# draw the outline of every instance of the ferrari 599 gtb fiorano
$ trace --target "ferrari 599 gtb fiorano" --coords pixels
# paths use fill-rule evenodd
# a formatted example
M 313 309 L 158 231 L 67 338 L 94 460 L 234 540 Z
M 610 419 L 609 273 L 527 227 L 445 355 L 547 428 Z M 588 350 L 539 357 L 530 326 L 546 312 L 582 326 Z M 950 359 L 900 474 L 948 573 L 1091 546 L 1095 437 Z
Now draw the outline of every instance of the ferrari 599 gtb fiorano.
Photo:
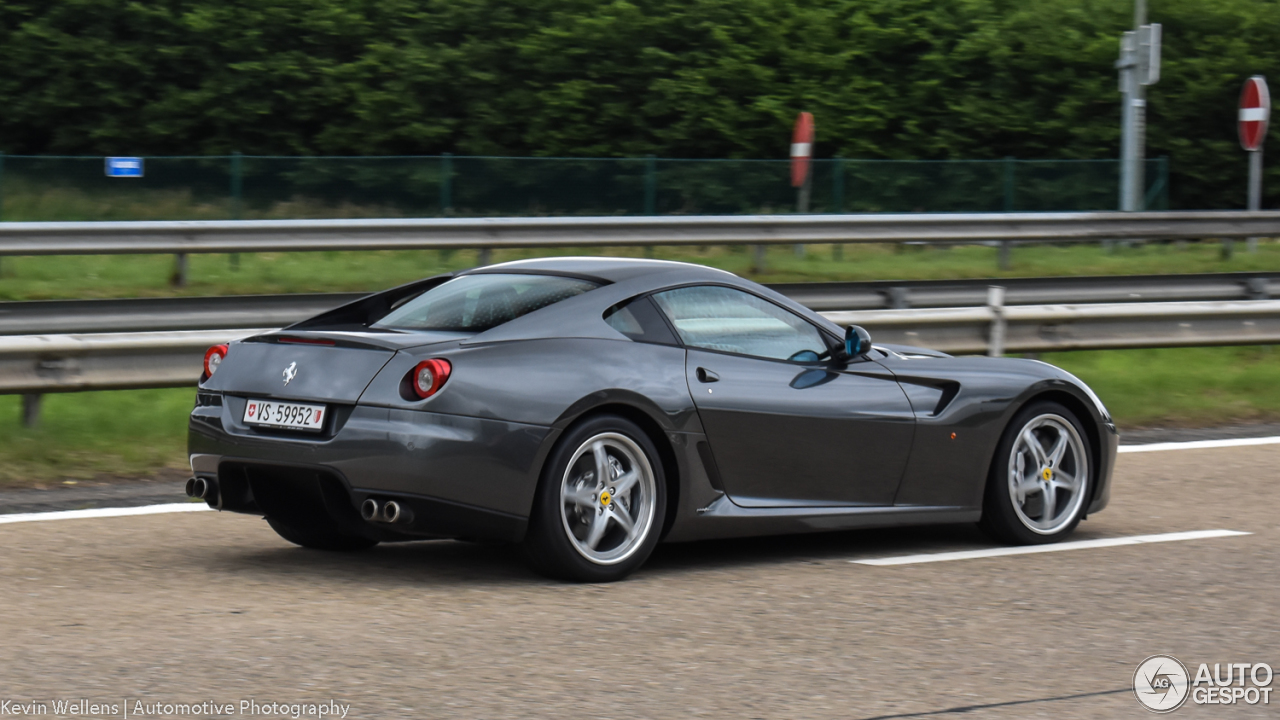
M 448 538 L 521 542 L 536 569 L 555 577 L 584 581 L 619 580 L 642 564 L 659 542 L 929 523 L 979 522 L 991 535 L 1010 543 L 1052 543 L 1106 504 L 1119 434 L 1097 396 L 1071 374 L 1039 361 L 955 356 L 918 348 L 873 344 L 861 328 L 844 328 L 766 288 L 723 271 L 683 263 L 609 258 L 555 258 L 514 262 L 436 277 L 381 292 L 291 326 L 209 349 L 189 425 L 190 494 L 221 510 L 261 515 L 284 539 L 312 549 L 357 550 L 385 542 Z

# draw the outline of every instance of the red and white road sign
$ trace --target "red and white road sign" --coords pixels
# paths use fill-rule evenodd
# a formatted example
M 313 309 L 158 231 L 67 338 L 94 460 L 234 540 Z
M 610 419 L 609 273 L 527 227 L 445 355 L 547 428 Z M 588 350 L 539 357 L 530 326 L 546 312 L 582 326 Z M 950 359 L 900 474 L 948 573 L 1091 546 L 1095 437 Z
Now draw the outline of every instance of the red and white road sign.
M 793 187 L 799 187 L 803 186 L 809 173 L 811 155 L 814 138 L 814 123 L 812 114 L 808 112 L 801 112 L 798 116 L 795 124 L 791 149 L 791 174 Z
M 1260 150 L 1264 142 L 1268 127 L 1271 105 L 1267 84 L 1263 76 L 1253 76 L 1246 81 L 1242 91 L 1239 106 L 1239 120 L 1238 124 L 1240 143 L 1247 152 Z

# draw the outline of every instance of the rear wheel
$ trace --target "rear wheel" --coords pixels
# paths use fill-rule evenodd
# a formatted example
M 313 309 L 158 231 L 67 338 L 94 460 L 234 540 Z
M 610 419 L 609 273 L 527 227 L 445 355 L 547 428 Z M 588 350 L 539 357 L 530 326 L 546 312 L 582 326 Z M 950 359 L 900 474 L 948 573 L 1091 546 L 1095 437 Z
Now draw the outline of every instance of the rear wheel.
M 268 516 L 266 519 L 271 528 L 287 541 L 307 548 L 331 551 L 354 551 L 363 550 L 378 544 L 377 540 L 340 533 L 331 523 L 319 522 L 303 522 L 296 519 L 287 522 Z
M 619 416 L 601 415 L 590 419 L 570 430 L 549 456 L 540 481 L 524 548 L 537 571 L 555 578 L 585 582 L 607 582 L 622 579 L 641 566 L 658 542 L 665 503 L 665 480 L 657 450 L 647 435 L 637 425 Z
M 999 445 L 988 477 L 981 527 L 997 539 L 1014 544 L 1037 544 L 1055 542 L 1073 531 L 1086 511 L 1091 489 L 1093 468 L 1083 429 L 1074 414 L 1056 402 L 1037 402 L 1023 409 L 1012 420 Z

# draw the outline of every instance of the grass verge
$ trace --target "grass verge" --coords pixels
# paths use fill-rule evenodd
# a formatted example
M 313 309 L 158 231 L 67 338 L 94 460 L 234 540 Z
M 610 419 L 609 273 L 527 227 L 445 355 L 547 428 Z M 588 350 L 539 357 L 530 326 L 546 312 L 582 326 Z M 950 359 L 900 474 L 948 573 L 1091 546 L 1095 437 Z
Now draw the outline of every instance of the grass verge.
M 169 389 L 58 394 L 45 396 L 41 426 L 29 430 L 20 425 L 20 397 L 0 395 L 0 485 L 24 485 L 94 478 L 143 477 L 162 472 L 181 472 L 185 467 L 186 417 L 194 403 L 192 389 Z M 1043 359 L 1068 370 L 1093 386 L 1123 428 L 1143 426 L 1210 426 L 1231 423 L 1280 419 L 1280 354 L 1272 347 L 1198 348 L 1062 353 L 1043 355 Z
M 262 253 L 241 255 L 236 266 L 227 255 L 191 255 L 188 285 L 179 289 L 168 284 L 175 263 L 171 255 L 10 257 L 0 259 L 0 300 L 18 300 L 296 293 L 305 292 L 374 291 L 445 271 L 473 267 L 477 262 L 477 252 L 467 251 L 395 251 Z M 1028 246 L 1014 248 L 1010 270 L 997 271 L 997 249 L 984 246 L 845 245 L 840 260 L 834 260 L 831 245 L 811 245 L 805 257 L 797 259 L 791 246 L 770 247 L 766 273 L 752 273 L 749 249 L 741 246 L 663 247 L 654 249 L 653 257 L 694 262 L 723 269 L 763 282 L 900 280 L 1257 271 L 1280 271 L 1280 242 L 1263 242 L 1255 254 L 1238 249 L 1230 260 L 1221 259 L 1219 243 L 1152 243 L 1106 251 L 1097 246 Z M 493 263 L 538 256 L 574 254 L 639 257 L 645 254 L 640 248 L 563 248 L 534 251 L 517 249 L 494 251 Z

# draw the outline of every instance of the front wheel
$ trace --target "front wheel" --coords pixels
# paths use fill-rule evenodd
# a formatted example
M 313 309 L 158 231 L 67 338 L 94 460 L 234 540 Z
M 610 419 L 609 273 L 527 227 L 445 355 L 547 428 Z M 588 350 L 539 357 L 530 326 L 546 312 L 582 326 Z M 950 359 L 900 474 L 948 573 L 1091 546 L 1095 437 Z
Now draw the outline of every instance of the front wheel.
M 1093 468 L 1083 429 L 1075 415 L 1061 405 L 1051 402 L 1037 402 L 1023 409 L 1013 418 L 999 445 L 991 468 L 985 494 L 981 528 L 1001 541 L 1017 544 L 1040 544 L 1058 541 L 1074 530 L 1085 512 L 1092 487 Z
M 661 462 L 653 442 L 637 425 L 620 416 L 602 415 L 589 419 L 569 431 L 548 458 L 539 485 L 524 548 L 536 570 L 554 578 L 585 582 L 607 582 L 622 579 L 639 567 L 649 557 L 659 538 L 665 503 L 665 482 Z

